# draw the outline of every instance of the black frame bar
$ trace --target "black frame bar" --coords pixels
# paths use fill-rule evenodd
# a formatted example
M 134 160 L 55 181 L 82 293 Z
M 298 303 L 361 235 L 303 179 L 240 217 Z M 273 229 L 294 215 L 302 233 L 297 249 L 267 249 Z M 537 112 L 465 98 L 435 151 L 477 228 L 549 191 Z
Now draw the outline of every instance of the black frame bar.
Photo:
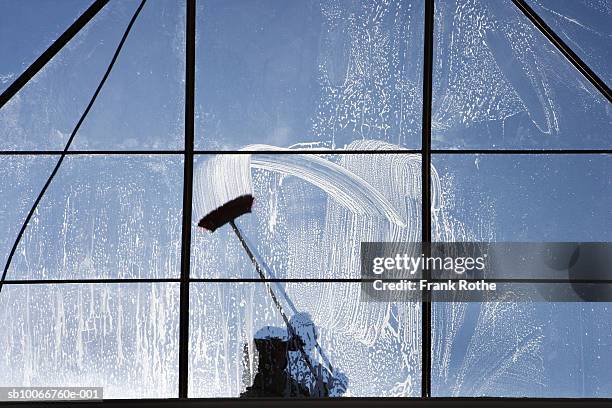
M 118 408 L 135 406 L 140 407 L 166 408 L 177 407 L 208 408 L 219 408 L 232 406 L 284 408 L 289 405 L 293 408 L 320 406 L 325 407 L 330 406 L 355 407 L 359 408 L 374 407 L 409 407 L 422 408 L 433 407 L 437 408 L 454 407 L 487 408 L 492 407 L 515 408 L 533 407 L 550 408 L 582 408 L 588 406 L 607 408 L 612 404 L 612 399 L 580 398 L 576 399 L 564 398 L 530 398 L 482 397 L 478 398 L 470 397 L 435 397 L 424 399 L 418 397 L 408 398 L 369 398 L 294 399 L 290 400 L 278 399 L 246 399 L 240 400 L 228 398 L 218 398 L 204 399 L 200 398 L 180 399 L 122 399 L 98 401 L 44 401 L 13 403 L 0 403 L 0 406 L 17 407 L 33 406 L 38 407 L 63 407 L 67 405 L 85 408 L 108 407 Z
M 556 155 L 579 154 L 591 155 L 600 154 L 612 154 L 612 149 L 541 149 L 537 150 L 519 149 L 429 149 L 429 153 L 433 155 L 496 155 L 500 154 L 511 155 Z M 321 155 L 379 154 L 421 154 L 423 150 L 417 149 L 373 150 L 303 150 L 294 149 L 285 151 L 272 150 L 268 151 L 264 150 L 194 150 L 193 155 L 229 155 L 252 154 L 284 154 Z M 121 151 L 113 150 L 70 150 L 65 152 L 56 150 L 28 150 L 20 151 L 0 150 L 0 156 L 9 156 L 72 155 L 76 156 L 101 155 L 115 155 L 120 156 L 139 155 L 143 156 L 150 155 L 184 155 L 188 154 L 186 150 L 125 150 Z
M 612 94 L 609 87 L 600 79 L 580 57 L 576 54 L 573 51 L 544 21 L 524 0 L 511 0 L 514 4 L 531 22 L 565 57 L 609 102 L 612 102 Z
M 425 0 L 424 20 L 423 85 L 422 117 L 421 164 L 421 190 L 422 194 L 421 223 L 422 228 L 421 233 L 422 249 L 425 257 L 430 256 L 430 244 L 432 240 L 431 218 L 431 149 L 432 85 L 433 63 L 434 0 Z M 431 396 L 431 345 L 432 334 L 431 330 L 432 314 L 432 307 L 430 299 L 431 293 L 427 290 L 423 290 L 423 299 L 421 305 L 421 398 L 427 398 Z M 426 268 L 423 271 L 423 279 L 431 280 L 431 271 Z
M 184 167 L 182 224 L 181 265 L 180 296 L 179 341 L 179 398 L 184 399 L 188 398 L 189 330 L 189 302 L 191 247 L 192 206 L 193 186 L 193 179 L 195 116 L 195 77 L 196 5 L 195 0 L 186 0 L 186 68 L 185 91 L 185 144 Z
M 129 284 L 152 283 L 181 283 L 184 281 L 180 278 L 87 278 L 83 279 L 38 279 L 6 280 L 2 283 L 9 285 L 41 285 L 74 284 Z M 335 278 L 189 278 L 188 283 L 263 283 L 270 282 L 293 283 L 352 283 L 375 282 L 376 278 L 345 278 L 341 279 Z M 570 279 L 536 278 L 487 278 L 487 282 L 496 283 L 520 283 L 543 284 L 612 284 L 612 279 Z M 401 279 L 397 278 L 395 279 L 386 279 L 385 282 L 396 282 L 400 281 L 419 282 L 422 278 L 407 278 Z M 429 282 L 448 282 L 448 279 L 430 278 Z M 465 278 L 464 281 L 469 282 L 480 282 L 481 278 Z
M 88 24 L 110 0 L 96 0 L 82 15 L 27 68 L 16 80 L 12 82 L 10 86 L 4 90 L 0 96 L 0 109 L 32 79 L 59 51 L 75 36 L 79 33 L 84 26 Z

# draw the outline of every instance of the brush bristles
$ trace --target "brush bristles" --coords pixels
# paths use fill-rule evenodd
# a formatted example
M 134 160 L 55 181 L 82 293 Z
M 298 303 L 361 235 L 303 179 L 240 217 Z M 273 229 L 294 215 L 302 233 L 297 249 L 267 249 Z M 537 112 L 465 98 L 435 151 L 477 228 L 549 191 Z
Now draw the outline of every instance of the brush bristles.
M 200 165 L 194 175 L 194 218 L 200 219 L 229 202 L 239 197 L 247 195 L 252 195 L 251 178 L 251 158 L 249 154 L 239 154 L 235 155 L 218 155 L 211 158 Z

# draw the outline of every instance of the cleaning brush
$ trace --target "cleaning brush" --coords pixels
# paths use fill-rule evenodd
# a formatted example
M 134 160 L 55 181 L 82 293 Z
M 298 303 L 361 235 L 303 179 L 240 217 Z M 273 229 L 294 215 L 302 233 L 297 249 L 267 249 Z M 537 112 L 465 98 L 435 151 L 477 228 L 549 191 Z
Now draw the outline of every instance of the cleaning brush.
M 238 217 L 251 212 L 254 199 L 252 193 L 251 166 L 250 155 L 219 155 L 207 161 L 200 167 L 196 176 L 198 184 L 204 187 L 198 190 L 194 200 L 196 215 L 203 216 L 197 225 L 212 232 L 229 223 L 260 277 L 264 282 L 272 299 L 288 330 L 291 337 L 296 338 L 297 336 L 290 322 L 266 277 L 264 267 L 271 273 L 264 262 L 258 261 L 259 256 L 253 251 L 235 221 Z M 314 378 L 319 378 L 306 353 L 298 341 L 298 348 Z M 317 342 L 316 347 L 333 375 L 332 367 Z M 295 307 L 283 289 L 281 292 L 292 309 L 296 313 Z

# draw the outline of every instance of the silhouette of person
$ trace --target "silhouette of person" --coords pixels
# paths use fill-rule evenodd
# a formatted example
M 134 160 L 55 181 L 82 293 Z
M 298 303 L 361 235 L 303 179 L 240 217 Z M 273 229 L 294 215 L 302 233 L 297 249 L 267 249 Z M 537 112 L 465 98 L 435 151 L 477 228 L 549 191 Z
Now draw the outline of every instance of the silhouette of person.
M 252 384 L 241 394 L 241 398 L 268 397 L 280 397 L 289 398 L 293 397 L 312 398 L 338 397 L 344 395 L 349 381 L 345 375 L 336 371 L 333 375 L 328 369 L 319 363 L 316 358 L 317 333 L 316 328 L 309 314 L 305 313 L 298 313 L 290 319 L 291 330 L 287 330 L 276 327 L 267 326 L 256 332 L 254 340 L 259 359 L 258 364 L 258 370 Z M 304 353 L 308 359 L 308 364 L 304 358 Z
M 318 334 L 315 326 L 309 314 L 307 313 L 297 313 L 290 320 L 293 335 L 289 340 L 289 360 L 288 369 L 291 376 L 300 386 L 307 389 L 311 397 L 315 398 L 334 397 L 342 396 L 346 391 L 348 384 L 348 378 L 343 374 L 337 371 L 332 374 L 327 368 L 320 364 L 316 358 L 316 350 Z M 310 364 L 314 370 L 310 369 L 305 361 L 302 353 L 300 347 L 308 357 Z
M 288 361 L 288 350 L 289 344 L 286 330 L 276 327 L 266 326 L 258 331 L 255 335 L 255 346 L 258 353 L 258 370 L 252 383 L 239 397 L 246 398 L 279 397 L 284 398 L 299 397 L 306 398 L 310 396 L 308 390 L 296 382 L 290 375 L 286 369 Z

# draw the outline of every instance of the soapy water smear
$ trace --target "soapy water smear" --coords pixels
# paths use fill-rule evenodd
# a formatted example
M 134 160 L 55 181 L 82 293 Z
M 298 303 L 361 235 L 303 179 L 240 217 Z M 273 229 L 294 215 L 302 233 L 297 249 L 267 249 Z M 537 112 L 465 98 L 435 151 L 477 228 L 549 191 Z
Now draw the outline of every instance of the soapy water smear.
M 339 165 L 322 157 L 308 154 L 270 154 L 263 153 L 251 155 L 219 155 L 207 161 L 197 170 L 194 191 L 196 214 L 199 219 L 224 203 L 240 195 L 252 193 L 251 169 L 260 169 L 300 178 L 318 187 L 355 214 L 382 217 L 401 227 L 405 227 L 406 223 L 384 196 L 370 185 L 365 180 Z M 262 150 L 276 150 L 281 152 L 287 149 L 264 145 L 250 145 L 240 149 L 245 151 Z

